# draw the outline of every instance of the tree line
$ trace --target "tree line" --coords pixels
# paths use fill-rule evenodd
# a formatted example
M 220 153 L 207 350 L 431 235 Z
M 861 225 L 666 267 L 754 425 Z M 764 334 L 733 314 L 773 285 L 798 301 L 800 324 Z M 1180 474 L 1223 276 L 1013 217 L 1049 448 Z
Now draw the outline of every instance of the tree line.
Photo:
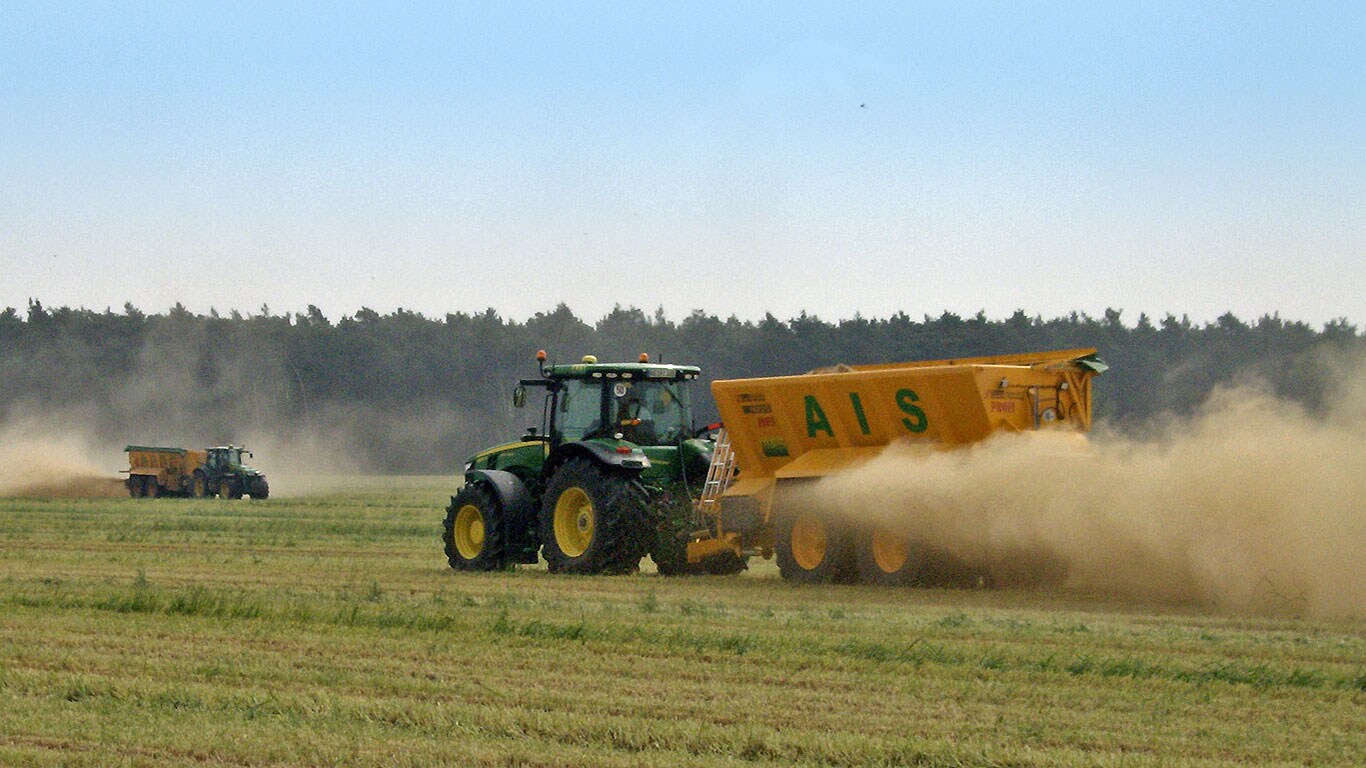
M 518 436 L 538 415 L 513 410 L 509 395 L 516 379 L 535 374 L 534 352 L 544 348 L 561 363 L 592 353 L 604 360 L 634 360 L 642 351 L 661 361 L 701 365 L 705 379 L 792 374 L 835 363 L 862 364 L 1093 346 L 1112 368 L 1096 381 L 1096 417 L 1121 429 L 1137 428 L 1165 414 L 1189 414 L 1216 386 L 1262 381 L 1279 395 L 1313 409 L 1323 407 L 1330 361 L 1364 354 L 1366 337 L 1344 318 L 1317 327 L 1268 314 L 1248 323 L 1229 313 L 1208 324 L 1168 315 L 1155 321 L 1144 314 L 1127 324 L 1115 308 L 1096 318 L 1080 312 L 1049 319 L 1019 311 L 1003 319 L 953 314 L 824 320 L 804 313 L 789 319 L 743 320 L 695 311 L 679 320 L 621 305 L 594 323 L 579 318 L 564 303 L 519 322 L 491 310 L 432 317 L 401 309 L 385 315 L 366 308 L 333 321 L 313 305 L 299 313 L 195 314 L 178 304 L 163 314 L 146 314 L 128 303 L 121 312 L 65 307 L 50 309 L 33 300 L 23 313 L 12 306 L 0 313 L 0 413 L 8 424 L 18 421 L 76 424 L 100 441 L 202 445 L 270 436 L 275 445 L 305 440 L 345 453 L 358 469 L 389 472 L 452 472 L 471 451 Z M 712 419 L 716 411 L 705 386 L 697 389 L 699 419 Z

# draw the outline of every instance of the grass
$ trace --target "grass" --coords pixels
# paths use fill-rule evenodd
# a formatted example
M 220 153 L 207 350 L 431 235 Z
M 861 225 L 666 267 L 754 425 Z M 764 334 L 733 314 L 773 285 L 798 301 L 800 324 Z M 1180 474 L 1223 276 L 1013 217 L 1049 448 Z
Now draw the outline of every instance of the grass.
M 329 484 L 316 494 L 265 501 L 0 499 L 0 766 L 290 765 L 659 766 L 1092 766 L 1360 765 L 1366 762 L 1366 621 L 1223 615 L 1060 592 L 927 591 L 789 585 L 766 562 L 735 578 L 664 579 L 649 571 L 629 577 L 571 578 L 532 568 L 496 574 L 457 574 L 446 568 L 439 546 L 440 511 L 453 483 L 444 478 L 386 478 Z

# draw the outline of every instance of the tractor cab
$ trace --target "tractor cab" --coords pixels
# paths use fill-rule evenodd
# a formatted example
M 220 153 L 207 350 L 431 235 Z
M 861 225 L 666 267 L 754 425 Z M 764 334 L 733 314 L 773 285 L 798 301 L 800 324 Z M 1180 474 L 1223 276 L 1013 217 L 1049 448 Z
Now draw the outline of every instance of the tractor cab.
M 213 447 L 207 449 L 207 458 L 206 462 L 210 467 L 222 472 L 232 466 L 241 464 L 241 449 L 229 446 Z
M 682 440 L 692 437 L 692 409 L 689 383 L 701 373 L 697 367 L 651 364 L 644 354 L 637 364 L 599 364 L 593 356 L 586 356 L 580 364 L 542 367 L 543 379 L 522 381 L 514 402 L 525 402 L 525 386 L 545 387 L 547 391 L 541 433 L 554 445 L 601 438 L 628 442 L 641 447 L 677 447 Z

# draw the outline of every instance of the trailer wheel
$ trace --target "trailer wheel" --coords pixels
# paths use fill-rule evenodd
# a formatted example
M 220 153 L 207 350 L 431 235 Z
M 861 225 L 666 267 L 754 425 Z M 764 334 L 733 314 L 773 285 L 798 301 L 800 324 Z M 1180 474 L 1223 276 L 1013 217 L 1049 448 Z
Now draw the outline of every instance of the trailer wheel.
M 155 477 L 149 476 L 144 476 L 144 486 L 143 495 L 148 498 L 157 498 L 160 494 L 160 488 Z
M 603 469 L 585 459 L 570 459 L 554 473 L 546 487 L 539 522 L 543 553 L 550 571 L 577 574 L 623 573 L 636 571 L 646 549 L 646 540 L 650 532 L 645 515 L 648 494 L 635 475 Z
M 451 500 L 443 526 L 444 550 L 451 568 L 466 571 L 486 571 L 499 570 L 505 566 L 504 522 L 503 509 L 485 486 L 476 483 L 464 486 Z
M 858 526 L 854 533 L 855 558 L 860 579 L 865 583 L 890 586 L 916 584 L 921 583 L 927 561 L 924 547 L 915 542 L 908 533 L 877 524 Z
M 776 521 L 776 557 L 781 576 L 785 579 L 805 583 L 849 582 L 855 574 L 850 533 L 843 521 L 807 510 L 799 510 L 779 515 Z
M 144 492 L 143 487 L 143 477 L 139 475 L 131 475 L 127 482 L 128 490 L 131 498 L 138 498 L 142 497 Z
M 202 472 L 196 471 L 191 482 L 191 493 L 194 498 L 204 498 L 208 496 L 207 485 L 207 480 Z

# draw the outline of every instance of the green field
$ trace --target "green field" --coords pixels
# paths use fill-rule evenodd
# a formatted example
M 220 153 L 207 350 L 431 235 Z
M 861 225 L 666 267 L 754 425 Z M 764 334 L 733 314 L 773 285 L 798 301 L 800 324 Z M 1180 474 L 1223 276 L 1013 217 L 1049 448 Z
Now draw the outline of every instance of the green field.
M 674 766 L 679 765 L 939 766 L 1366 765 L 1366 621 L 1229 616 L 1059 592 L 925 591 L 788 585 L 767 562 L 736 578 L 663 579 L 649 571 L 626 577 L 562 577 L 534 568 L 482 576 L 451 572 L 440 553 L 440 512 L 453 481 L 439 478 L 388 478 L 327 485 L 312 495 L 264 501 L 84 499 L 0 499 L 0 765 Z

